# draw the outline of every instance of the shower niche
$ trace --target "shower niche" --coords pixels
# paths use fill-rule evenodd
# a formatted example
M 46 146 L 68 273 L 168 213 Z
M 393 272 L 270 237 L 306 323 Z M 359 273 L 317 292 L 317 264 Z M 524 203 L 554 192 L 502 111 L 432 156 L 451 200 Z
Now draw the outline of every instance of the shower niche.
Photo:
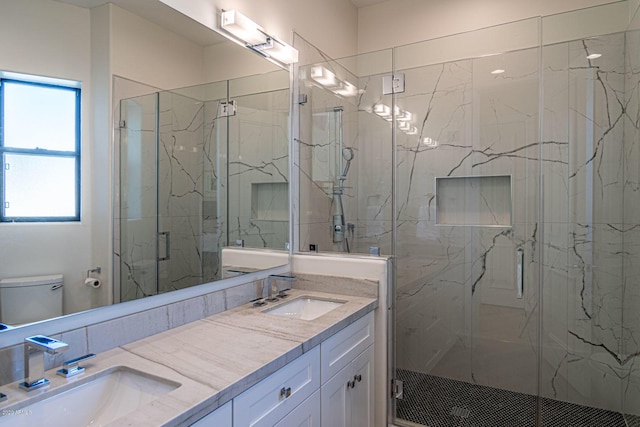
M 288 222 L 288 209 L 289 205 L 288 196 L 288 182 L 261 182 L 259 183 L 251 183 L 251 220 L 276 221 Z
M 512 227 L 512 175 L 489 175 L 487 176 L 465 176 L 435 177 L 436 201 L 436 225 L 445 226 L 507 227 Z

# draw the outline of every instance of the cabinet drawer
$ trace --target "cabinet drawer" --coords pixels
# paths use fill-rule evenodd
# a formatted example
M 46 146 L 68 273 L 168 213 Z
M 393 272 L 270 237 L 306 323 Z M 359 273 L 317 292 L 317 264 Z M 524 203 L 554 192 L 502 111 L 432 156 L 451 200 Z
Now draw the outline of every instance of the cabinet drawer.
M 325 341 L 321 343 L 321 382 L 323 384 L 351 362 L 357 356 L 374 342 L 374 324 L 373 311 L 364 316 Z
M 215 410 L 201 419 L 195 423 L 190 426 L 192 427 L 206 427 L 210 426 L 223 427 L 232 427 L 232 402 L 230 401 L 224 405 Z
M 297 407 L 289 414 L 273 427 L 320 427 L 320 390 L 317 390 L 314 394 Z
M 311 350 L 274 373 L 233 399 L 233 411 L 234 427 L 245 426 L 273 426 L 320 387 L 320 350 L 317 346 Z

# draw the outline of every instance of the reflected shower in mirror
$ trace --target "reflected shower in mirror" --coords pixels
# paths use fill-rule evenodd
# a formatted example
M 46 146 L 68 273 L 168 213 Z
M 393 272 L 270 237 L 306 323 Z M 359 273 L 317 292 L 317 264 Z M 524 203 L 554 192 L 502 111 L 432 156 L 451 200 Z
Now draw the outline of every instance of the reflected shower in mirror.
M 120 249 L 116 248 L 120 267 L 119 283 L 116 287 L 121 302 L 180 289 L 258 270 L 256 266 L 249 264 L 222 265 L 222 249 L 230 245 L 257 248 L 284 249 L 288 239 L 289 220 L 288 197 L 288 167 L 289 75 L 285 70 L 267 74 L 167 91 L 122 100 L 120 110 Z

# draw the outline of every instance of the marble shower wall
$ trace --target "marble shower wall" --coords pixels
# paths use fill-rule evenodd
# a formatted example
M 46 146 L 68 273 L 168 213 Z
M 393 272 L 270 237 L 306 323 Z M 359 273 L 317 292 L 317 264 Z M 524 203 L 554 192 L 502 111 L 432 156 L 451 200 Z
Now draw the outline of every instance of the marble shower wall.
M 640 400 L 640 265 L 640 227 L 638 219 L 640 207 L 640 78 L 640 30 L 626 31 L 625 70 L 625 93 L 626 113 L 624 121 L 624 132 L 625 138 L 623 158 L 625 162 L 623 194 L 624 207 L 623 260 L 623 313 L 622 346 L 621 350 L 626 362 L 626 368 L 622 386 L 626 391 L 623 403 L 625 412 L 634 413 L 631 408 L 637 408 Z
M 379 246 L 382 254 L 392 254 L 392 135 L 391 122 L 372 114 L 373 106 L 379 103 L 391 106 L 391 95 L 382 95 L 382 71 L 390 72 L 391 50 L 334 61 L 296 34 L 293 43 L 300 53 L 299 82 L 300 93 L 307 96 L 307 101 L 299 105 L 299 134 L 295 140 L 300 183 L 298 228 L 300 235 L 299 249 L 306 252 L 311 244 L 316 244 L 320 251 L 363 253 L 368 254 L 371 246 Z M 340 150 L 340 143 L 345 148 L 351 148 L 354 155 L 341 191 L 347 242 L 334 242 L 333 229 L 333 216 L 339 212 L 338 206 L 339 178 L 344 171 L 346 163 Z M 321 67 L 336 76 L 341 81 L 357 86 L 357 92 L 347 96 L 334 93 L 328 83 L 324 86 L 311 78 L 311 69 Z
M 358 137 L 355 143 L 358 147 L 359 163 L 357 184 L 352 190 L 356 197 L 357 203 L 355 209 L 357 214 L 355 252 L 368 253 L 370 247 L 379 247 L 382 254 L 393 254 L 392 232 L 393 228 L 393 214 L 392 191 L 393 187 L 392 132 L 391 122 L 380 117 L 372 112 L 375 105 L 392 106 L 392 95 L 382 95 L 382 85 L 384 73 L 359 78 L 359 85 L 364 91 L 358 99 L 358 113 L 357 117 Z
M 227 154 L 228 162 L 228 203 L 229 239 L 231 243 L 242 239 L 247 247 L 284 249 L 288 242 L 289 228 L 289 110 L 290 102 L 289 89 L 232 97 L 237 106 L 236 114 L 228 119 L 229 150 Z
M 358 186 L 358 174 L 362 151 L 358 145 L 358 136 L 357 132 L 358 116 L 357 108 L 351 99 L 343 99 L 324 88 L 312 85 L 307 80 L 302 86 L 301 91 L 307 95 L 308 102 L 300 106 L 300 135 L 297 141 L 299 149 L 300 181 L 300 250 L 307 251 L 310 244 L 316 244 L 320 251 L 347 252 L 343 244 L 333 242 L 332 227 L 332 219 L 335 212 L 335 199 L 333 195 L 334 190 L 339 184 L 337 177 L 341 175 L 344 169 L 340 148 L 340 133 L 342 133 L 342 146 L 352 148 L 355 153 L 344 184 L 342 199 L 345 222 L 354 225 L 354 234 L 346 233 L 349 245 L 353 246 L 357 229 L 357 212 L 356 193 Z M 304 73 L 310 72 L 310 66 L 303 68 Z
M 543 50 L 544 80 L 543 156 L 555 159 L 542 165 L 545 178 L 544 197 L 544 291 L 543 352 L 544 370 L 541 394 L 545 396 L 633 414 L 639 414 L 640 380 L 637 369 L 637 309 L 638 305 L 637 236 L 638 109 L 637 90 L 640 79 L 637 68 L 637 32 L 627 32 L 546 46 Z M 591 60 L 586 57 L 595 53 L 603 56 Z
M 430 372 L 466 381 L 536 394 L 536 329 L 538 279 L 535 273 L 537 222 L 538 118 L 538 49 L 529 49 L 501 55 L 439 64 L 404 70 L 407 92 L 397 95 L 398 108 L 413 113 L 418 131 L 414 136 L 397 131 L 397 327 L 396 331 L 398 367 L 423 372 Z M 506 310 L 522 327 L 517 335 L 499 336 L 487 326 L 489 319 L 485 306 Z M 498 384 L 494 379 L 499 373 L 491 369 L 505 352 L 517 356 L 522 368 L 513 384 Z M 515 272 L 517 249 L 523 249 L 525 260 L 524 299 L 516 299 Z M 436 195 L 436 180 L 449 183 L 451 177 L 470 177 L 457 180 L 463 187 L 442 185 Z M 443 370 L 437 364 L 452 357 L 459 360 L 455 367 Z M 444 217 L 444 205 L 453 202 L 448 218 L 455 218 L 452 223 Z M 501 74 L 491 74 L 496 69 L 507 70 Z M 478 215 L 484 209 L 489 215 Z

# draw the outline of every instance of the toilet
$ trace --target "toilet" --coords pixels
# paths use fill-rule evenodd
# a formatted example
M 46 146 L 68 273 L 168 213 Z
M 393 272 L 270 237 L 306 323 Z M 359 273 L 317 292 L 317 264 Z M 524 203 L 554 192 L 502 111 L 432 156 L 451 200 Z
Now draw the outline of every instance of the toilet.
M 0 279 L 0 323 L 12 326 L 35 322 L 63 315 L 63 274 L 15 278 Z

